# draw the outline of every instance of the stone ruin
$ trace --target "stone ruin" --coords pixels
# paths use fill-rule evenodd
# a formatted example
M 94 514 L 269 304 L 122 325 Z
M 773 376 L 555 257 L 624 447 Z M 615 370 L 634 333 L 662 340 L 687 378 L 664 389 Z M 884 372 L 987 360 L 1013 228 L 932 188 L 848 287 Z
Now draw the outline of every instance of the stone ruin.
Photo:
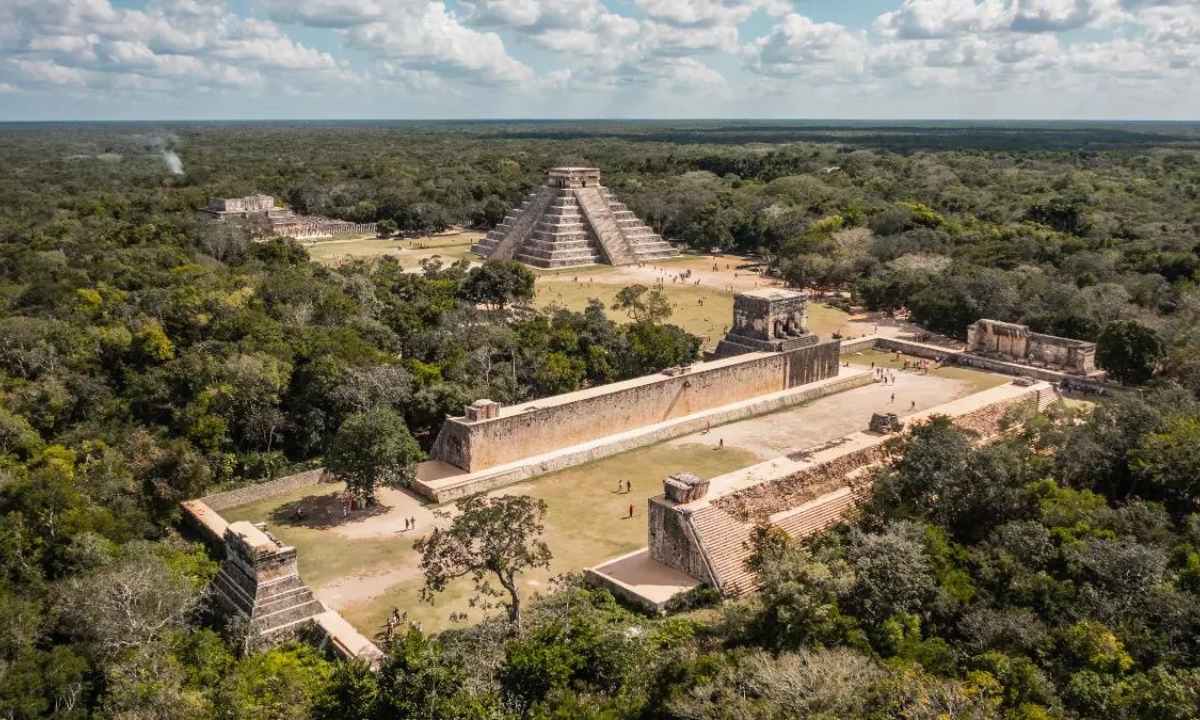
M 904 427 L 897 414 L 893 413 L 873 413 L 868 426 L 869 431 L 875 433 L 884 434 L 897 433 L 903 431 Z
M 238 217 L 245 218 L 255 215 L 260 215 L 275 210 L 275 197 L 261 193 L 239 198 L 212 199 L 204 211 L 222 220 L 228 217 Z
M 235 218 L 254 221 L 258 230 L 264 237 L 271 236 L 289 237 L 299 240 L 332 238 L 339 235 L 360 234 L 374 234 L 377 229 L 376 223 L 356 223 L 315 215 L 298 215 L 290 209 L 277 207 L 273 195 L 256 194 L 240 198 L 212 199 L 204 211 L 219 221 Z
M 690 473 L 680 473 L 675 475 L 668 476 L 664 482 L 664 494 L 671 502 L 682 504 L 702 499 L 706 496 L 709 488 L 709 481 Z
M 265 638 L 308 624 L 326 608 L 315 598 L 311 589 L 300 580 L 296 548 L 283 546 L 261 528 L 243 520 L 229 524 L 224 536 L 225 558 L 213 583 L 215 597 L 228 613 L 242 617 L 248 624 L 248 643 L 255 646 Z
M 751 352 L 780 352 L 816 344 L 819 338 L 808 330 L 807 300 L 802 293 L 786 289 L 772 288 L 737 293 L 734 299 L 733 326 L 719 344 L 715 354 L 718 358 Z
M 1095 362 L 1096 343 L 1030 332 L 1029 326 L 987 319 L 981 319 L 968 326 L 967 351 L 973 354 L 1023 364 L 1050 368 L 1067 373 L 1086 376 L 1099 374 Z
M 678 251 L 642 222 L 601 183 L 599 169 L 580 167 L 558 167 L 549 169 L 546 184 L 527 196 L 526 200 L 472 248 L 473 252 L 488 259 L 515 260 L 540 268 L 557 268 L 598 264 L 625 265 L 677 256 Z

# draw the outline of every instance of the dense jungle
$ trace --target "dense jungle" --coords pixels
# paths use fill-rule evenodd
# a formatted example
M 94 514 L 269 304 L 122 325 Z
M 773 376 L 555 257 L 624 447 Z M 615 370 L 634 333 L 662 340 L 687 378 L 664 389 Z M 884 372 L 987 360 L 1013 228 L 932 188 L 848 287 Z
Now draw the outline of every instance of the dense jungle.
M 738 720 L 781 718 L 1094 718 L 1170 720 L 1200 717 L 1200 125 L 1177 123 L 1070 123 L 491 122 L 0 124 L 0 718 L 246 719 L 543 718 Z M 958 338 L 980 316 L 1024 323 L 1037 331 L 1100 342 L 1100 359 L 1125 391 L 1046 414 L 988 445 L 939 420 L 894 441 L 871 503 L 853 520 L 803 544 L 765 530 L 755 539 L 761 593 L 725 604 L 699 593 L 690 609 L 660 619 L 633 612 L 572 576 L 530 601 L 519 632 L 502 617 L 430 636 L 413 626 L 388 642 L 379 672 L 300 642 L 248 654 L 205 594 L 219 560 L 180 524 L 179 501 L 320 465 L 379 419 L 414 458 L 427 450 L 443 418 L 480 396 L 513 403 L 645 374 L 698 358 L 701 342 L 655 311 L 616 324 L 598 302 L 581 311 L 532 309 L 533 274 L 524 268 L 437 263 L 408 269 L 392 258 L 321 266 L 291 239 L 255 242 L 238 223 L 214 224 L 197 212 L 212 198 L 271 193 L 297 212 L 391 225 L 407 236 L 494 225 L 556 165 L 593 164 L 635 213 L 681 247 L 746 255 L 794 287 L 826 290 L 842 304 L 888 313 L 903 310 L 929 330 Z

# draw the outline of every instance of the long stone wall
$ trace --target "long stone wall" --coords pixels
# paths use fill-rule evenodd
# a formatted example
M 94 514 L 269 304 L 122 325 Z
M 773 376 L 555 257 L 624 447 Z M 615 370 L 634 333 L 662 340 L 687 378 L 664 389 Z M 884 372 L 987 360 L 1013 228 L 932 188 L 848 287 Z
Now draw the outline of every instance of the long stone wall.
M 727 487 L 720 495 L 687 503 L 674 503 L 664 495 L 653 498 L 648 502 L 650 555 L 659 563 L 683 571 L 731 596 L 752 590 L 757 582 L 743 564 L 751 551 L 746 542 L 754 526 L 784 517 L 789 527 L 824 527 L 836 521 L 829 503 L 814 502 L 821 498 L 831 499 L 841 488 L 849 488 L 854 499 L 869 494 L 870 469 L 885 461 L 884 446 L 891 437 L 860 432 L 819 448 L 785 456 L 709 480 L 712 487 Z M 1058 395 L 1047 384 L 1042 384 L 1026 389 L 1011 385 L 999 387 L 922 412 L 917 418 L 948 415 L 957 426 L 991 437 L 1001 430 L 1001 420 L 1016 406 L 1026 406 L 1030 411 L 1041 410 Z M 852 510 L 855 502 L 839 502 L 833 509 L 843 514 Z
M 210 508 L 218 511 L 258 501 L 286 493 L 298 488 L 320 484 L 325 470 L 318 468 L 277 479 L 213 494 L 199 499 Z
M 413 487 L 415 491 L 433 502 L 444 503 L 479 492 L 490 490 L 538 476 L 701 431 L 707 428 L 775 412 L 834 394 L 874 383 L 869 372 L 857 372 L 807 386 L 760 397 L 686 417 L 606 437 L 539 456 L 535 456 L 484 471 L 443 479 L 416 482 Z
M 782 353 L 751 354 L 697 365 L 685 372 L 669 375 L 662 373 L 505 408 L 499 417 L 470 422 L 463 418 L 447 418 L 431 452 L 432 457 L 472 473 L 610 435 L 784 390 L 837 375 L 840 353 L 838 340 Z
M 762 522 L 772 515 L 795 507 L 841 487 L 855 485 L 850 479 L 863 469 L 883 462 L 885 437 L 880 437 L 878 442 L 857 449 L 785 477 L 771 480 L 715 499 L 711 503 L 744 522 Z M 999 432 L 1001 420 L 1016 406 L 1026 406 L 1032 411 L 1040 408 L 1039 390 L 1032 390 L 1022 396 L 989 404 L 953 418 L 954 425 L 987 437 Z

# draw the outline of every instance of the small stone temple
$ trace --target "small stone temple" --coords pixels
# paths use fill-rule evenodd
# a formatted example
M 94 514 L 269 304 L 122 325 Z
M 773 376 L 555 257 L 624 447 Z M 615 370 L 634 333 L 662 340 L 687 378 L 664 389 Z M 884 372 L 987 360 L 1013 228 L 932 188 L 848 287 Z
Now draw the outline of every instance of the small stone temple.
M 816 344 L 818 337 L 808 331 L 807 300 L 801 292 L 777 288 L 770 288 L 739 293 L 734 297 L 733 326 L 719 344 L 715 354 L 718 358 L 751 352 L 780 352 Z
M 986 319 L 981 319 L 968 326 L 967 352 L 1017 363 L 1050 368 L 1068 373 L 1082 375 L 1093 375 L 1098 372 L 1095 362 L 1096 344 L 1091 342 L 1035 333 L 1025 325 Z
M 275 210 L 275 197 L 261 193 L 239 198 L 224 198 L 212 199 L 204 211 L 221 219 L 228 217 L 248 217 L 252 215 L 259 215 L 269 213 Z
M 548 170 L 546 184 L 531 194 L 482 240 L 472 248 L 473 252 L 488 259 L 515 260 L 541 268 L 559 268 L 603 263 L 615 265 L 624 265 L 676 256 L 678 251 L 641 221 L 600 182 L 600 173 L 597 168 L 577 167 L 558 167 Z
M 249 622 L 251 644 L 260 639 L 309 622 L 326 609 L 315 597 L 311 589 L 300 580 L 295 547 L 281 545 L 264 530 L 245 520 L 229 524 L 224 537 L 225 558 L 213 583 L 215 596 L 226 611 L 239 615 Z

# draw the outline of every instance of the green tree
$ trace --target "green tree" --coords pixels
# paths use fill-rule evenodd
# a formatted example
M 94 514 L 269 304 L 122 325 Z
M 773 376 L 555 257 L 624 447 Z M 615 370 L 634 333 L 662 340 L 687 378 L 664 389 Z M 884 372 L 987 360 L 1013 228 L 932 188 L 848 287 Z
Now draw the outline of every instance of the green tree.
M 670 303 L 663 292 L 658 289 L 651 289 L 644 285 L 636 284 L 622 288 L 616 295 L 612 309 L 625 311 L 628 317 L 638 323 L 644 323 L 657 324 L 669 318 L 672 313 Z
M 1139 385 L 1148 381 L 1153 375 L 1160 361 L 1166 353 L 1161 339 L 1155 331 L 1134 321 L 1117 321 L 1106 326 L 1097 341 L 1096 359 L 1098 364 L 1114 378 L 1125 384 Z
M 507 597 L 507 602 L 501 602 L 512 625 L 519 630 L 521 619 L 521 598 L 517 579 L 520 574 L 532 569 L 548 567 L 552 557 L 550 549 L 541 538 L 547 506 L 544 500 L 521 496 L 488 497 L 476 495 L 459 502 L 458 513 L 447 530 L 438 529 L 417 541 L 415 547 L 421 555 L 421 565 L 425 579 L 421 597 L 430 602 L 454 580 L 466 576 L 470 577 L 475 591 L 474 604 L 491 608 L 489 598 Z M 503 589 L 492 586 L 493 578 Z
M 346 419 L 338 430 L 325 457 L 325 469 L 335 478 L 344 482 L 349 490 L 369 503 L 374 503 L 376 489 L 380 486 L 398 486 L 411 482 L 415 475 L 415 465 L 424 458 L 424 454 L 410 433 L 402 418 L 390 408 L 377 407 L 367 411 L 353 414 Z
M 377 222 L 376 227 L 377 233 L 379 237 L 386 238 L 396 234 L 399 230 L 397 223 L 393 220 L 389 218 L 386 218 Z
M 473 303 L 487 305 L 501 311 L 507 306 L 519 301 L 527 301 L 533 298 L 535 277 L 532 271 L 520 262 L 509 260 L 488 260 L 468 272 L 459 289 L 459 297 Z
M 221 684 L 217 691 L 216 705 L 224 710 L 223 715 L 233 720 L 305 720 L 311 716 L 311 709 L 324 693 L 333 669 L 333 664 L 324 659 L 315 648 L 305 645 L 285 645 L 266 652 L 250 654 L 243 658 Z
M 1130 466 L 1137 481 L 1140 493 L 1153 498 L 1166 500 L 1176 509 L 1182 512 L 1193 511 L 1200 496 L 1200 418 L 1192 416 L 1174 416 L 1167 419 L 1164 427 L 1142 437 L 1140 444 L 1129 453 Z

